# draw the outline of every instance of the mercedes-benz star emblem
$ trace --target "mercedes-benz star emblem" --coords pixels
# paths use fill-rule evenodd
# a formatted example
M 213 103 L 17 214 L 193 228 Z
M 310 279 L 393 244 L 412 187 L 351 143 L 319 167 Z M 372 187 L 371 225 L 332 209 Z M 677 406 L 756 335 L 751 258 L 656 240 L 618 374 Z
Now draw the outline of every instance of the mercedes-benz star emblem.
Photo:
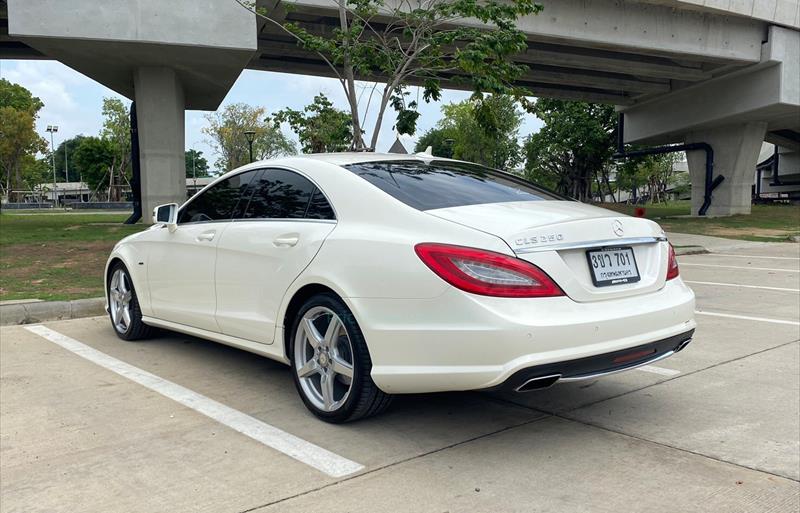
M 619 237 L 622 237 L 624 233 L 624 229 L 622 223 L 618 220 L 614 220 L 612 224 L 612 228 L 614 233 Z

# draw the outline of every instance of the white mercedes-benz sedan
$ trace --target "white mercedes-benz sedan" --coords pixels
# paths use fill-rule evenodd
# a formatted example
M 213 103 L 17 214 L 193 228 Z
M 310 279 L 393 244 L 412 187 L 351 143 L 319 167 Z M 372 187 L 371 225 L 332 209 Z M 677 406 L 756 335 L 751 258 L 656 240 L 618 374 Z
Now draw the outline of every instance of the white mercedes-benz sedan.
M 376 414 L 387 407 L 392 394 L 487 389 L 536 390 L 558 382 L 588 379 L 629 369 L 668 357 L 688 345 L 694 330 L 694 293 L 681 281 L 675 255 L 661 228 L 652 221 L 627 216 L 567 199 L 512 175 L 463 162 L 418 155 L 340 154 L 302 156 L 254 163 L 220 177 L 182 205 L 170 204 L 155 208 L 156 225 L 117 243 L 105 269 L 108 309 L 114 331 L 124 340 L 145 338 L 158 327 L 212 340 L 290 364 L 298 393 L 310 411 L 327 422 L 344 422 Z

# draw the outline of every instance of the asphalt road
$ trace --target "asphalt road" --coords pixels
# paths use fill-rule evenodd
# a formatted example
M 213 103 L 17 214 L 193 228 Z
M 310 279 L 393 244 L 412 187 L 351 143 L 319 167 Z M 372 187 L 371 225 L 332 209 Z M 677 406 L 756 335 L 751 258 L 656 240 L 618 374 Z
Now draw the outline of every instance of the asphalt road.
M 730 248 L 719 254 L 680 257 L 682 275 L 697 292 L 699 326 L 693 343 L 684 351 L 649 368 L 526 394 L 454 393 L 399 397 L 386 415 L 345 426 L 324 425 L 307 413 L 297 396 L 288 369 L 265 358 L 175 333 L 137 344 L 119 341 L 105 318 L 92 318 L 0 329 L 0 512 L 369 512 L 380 511 L 447 512 L 794 512 L 800 507 L 800 245 L 780 244 Z

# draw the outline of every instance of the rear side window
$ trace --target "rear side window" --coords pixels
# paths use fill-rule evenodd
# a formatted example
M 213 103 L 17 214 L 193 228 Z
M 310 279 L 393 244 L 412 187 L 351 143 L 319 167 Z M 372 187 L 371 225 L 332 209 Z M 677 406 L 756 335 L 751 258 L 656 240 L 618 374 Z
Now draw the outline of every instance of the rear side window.
M 510 174 L 497 171 L 473 164 L 439 161 L 427 163 L 420 161 L 389 161 L 352 164 L 344 167 L 404 203 L 420 210 L 426 210 L 480 204 L 525 201 L 558 200 L 566 199 Z
M 330 204 L 319 189 L 315 189 L 305 217 L 311 219 L 320 219 L 331 220 L 335 219 L 333 210 Z
M 292 171 L 277 169 L 267 169 L 254 184 L 252 196 L 243 218 L 250 219 L 270 218 L 275 219 L 298 219 L 302 218 L 325 219 L 333 219 L 332 209 L 324 197 L 308 179 Z
M 181 210 L 178 221 L 180 223 L 217 221 L 222 220 L 230 220 L 233 216 L 242 195 L 249 196 L 248 186 L 253 179 L 260 171 L 254 170 L 238 174 L 217 183 L 207 190 L 197 195 Z

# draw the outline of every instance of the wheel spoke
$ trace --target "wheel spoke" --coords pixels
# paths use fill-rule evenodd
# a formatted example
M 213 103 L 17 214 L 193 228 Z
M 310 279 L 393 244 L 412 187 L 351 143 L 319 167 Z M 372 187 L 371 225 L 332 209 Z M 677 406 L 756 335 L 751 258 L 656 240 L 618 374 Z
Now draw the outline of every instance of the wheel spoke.
M 312 360 L 308 360 L 297 372 L 299 378 L 306 378 L 314 374 L 319 372 L 319 367 L 316 361 Z
M 345 361 L 340 357 L 336 356 L 332 356 L 332 368 L 335 373 L 341 375 L 351 378 L 353 377 L 353 368 L 351 364 Z
M 316 349 L 323 340 L 322 336 L 314 325 L 312 319 L 304 317 L 302 321 L 303 330 L 306 336 L 308 342 L 311 347 Z
M 339 331 L 342 324 L 338 316 L 333 315 L 329 323 L 325 333 L 324 338 L 325 344 L 329 347 L 334 347 L 335 343 L 337 340 Z
M 117 307 L 116 308 L 116 322 L 119 323 L 123 321 L 123 311 L 124 311 L 123 307 L 121 303 L 118 303 Z
M 127 292 L 129 290 L 126 278 L 126 276 L 124 273 L 120 272 L 119 283 L 119 291 L 123 293 L 123 294 Z
M 334 380 L 332 375 L 322 374 L 320 385 L 325 409 L 329 411 L 332 409 L 334 402 Z
M 129 308 L 123 306 L 122 311 L 122 316 L 126 329 L 131 323 L 131 319 L 130 312 Z

